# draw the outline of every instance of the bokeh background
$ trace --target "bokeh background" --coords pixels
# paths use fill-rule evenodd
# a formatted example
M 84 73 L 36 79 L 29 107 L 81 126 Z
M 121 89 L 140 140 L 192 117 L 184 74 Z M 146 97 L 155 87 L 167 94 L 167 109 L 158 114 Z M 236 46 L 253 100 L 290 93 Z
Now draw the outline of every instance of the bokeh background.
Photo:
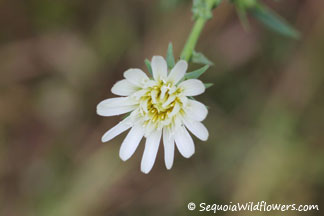
M 121 117 L 104 118 L 96 115 L 96 106 L 101 100 L 113 96 L 109 90 L 128 68 L 135 67 L 145 69 L 144 59 L 157 55 L 165 55 L 168 43 L 173 41 L 176 58 L 178 57 L 192 26 L 191 1 L 164 0 L 160 1 L 138 0 L 2 0 L 0 4 L 0 199 L 0 216 L 74 216 L 139 215 L 199 215 L 199 211 L 189 212 L 186 205 L 191 201 L 224 204 L 264 200 L 270 203 L 295 204 L 318 204 L 321 210 L 324 206 L 324 97 L 324 2 L 296 0 L 282 1 L 265 1 L 267 5 L 275 10 L 302 32 L 301 40 L 288 39 L 272 32 L 252 19 L 250 31 L 243 30 L 232 4 L 225 2 L 214 11 L 214 18 L 207 23 L 196 49 L 207 55 L 215 64 L 200 78 L 205 82 L 213 82 L 214 86 L 198 99 L 209 105 L 209 115 L 205 121 L 210 133 L 210 139 L 205 143 L 195 139 L 196 152 L 192 158 L 184 159 L 176 151 L 174 167 L 169 172 L 164 168 L 163 151 L 161 147 L 155 165 L 149 176 L 140 172 L 140 163 L 144 142 L 130 160 L 123 163 L 118 156 L 119 147 L 125 134 L 103 145 L 100 140 L 104 132 L 117 123 Z M 280 215 L 322 215 L 319 211 L 305 212 L 285 212 Z M 252 215 L 248 212 L 218 212 L 217 215 Z M 280 212 L 260 213 L 254 215 L 276 215 Z M 191 71 L 200 65 L 191 65 Z

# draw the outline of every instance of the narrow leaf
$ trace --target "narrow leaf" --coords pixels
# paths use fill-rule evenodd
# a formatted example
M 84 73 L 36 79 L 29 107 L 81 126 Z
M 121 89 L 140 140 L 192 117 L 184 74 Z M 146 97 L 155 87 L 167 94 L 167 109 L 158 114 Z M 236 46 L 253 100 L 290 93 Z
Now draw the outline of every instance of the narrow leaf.
M 204 85 L 206 89 L 209 88 L 215 84 L 211 83 L 204 83 Z
M 146 58 L 144 62 L 147 68 L 150 75 L 153 76 L 151 64 L 149 60 L 147 59 Z
M 193 50 L 192 58 L 193 59 L 191 59 L 193 63 L 195 63 L 207 65 L 213 65 L 213 62 L 212 62 L 205 56 L 201 53 L 194 51 Z
M 205 65 L 205 66 L 201 68 L 191 72 L 185 74 L 184 78 L 187 79 L 194 79 L 198 78 L 210 67 L 209 65 Z
M 131 112 L 127 113 L 122 117 L 123 120 L 130 116 Z
M 300 37 L 300 33 L 290 25 L 281 17 L 275 13 L 275 12 L 263 5 L 259 4 L 257 6 L 250 9 L 251 14 L 257 19 L 271 29 L 283 35 L 297 39 Z
M 171 42 L 170 41 L 168 48 L 166 58 L 167 64 L 169 69 L 172 69 L 174 67 L 175 63 L 175 61 L 173 53 L 173 46 Z
M 246 10 L 244 8 L 237 6 L 236 9 L 239 19 L 244 29 L 244 30 L 249 31 L 250 27 L 250 26 L 247 16 Z
M 188 96 L 188 98 L 192 100 L 197 100 L 192 96 Z

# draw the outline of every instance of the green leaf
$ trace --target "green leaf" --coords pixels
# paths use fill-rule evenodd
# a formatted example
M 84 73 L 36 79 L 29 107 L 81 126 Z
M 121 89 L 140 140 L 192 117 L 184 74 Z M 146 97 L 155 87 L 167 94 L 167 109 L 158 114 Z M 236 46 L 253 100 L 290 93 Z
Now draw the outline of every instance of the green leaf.
M 212 0 L 212 5 L 213 3 L 212 8 L 216 8 L 217 7 L 221 4 L 223 0 Z
M 211 83 L 204 83 L 204 85 L 206 89 L 209 88 L 215 84 Z
M 242 8 L 239 4 L 237 5 L 236 6 L 236 10 L 241 23 L 244 29 L 244 30 L 248 31 L 250 29 L 250 25 L 248 20 L 247 15 L 245 8 Z
M 153 76 L 151 64 L 149 60 L 147 59 L 146 58 L 144 62 L 147 68 L 150 75 Z
M 131 112 L 127 113 L 122 117 L 123 120 L 130 116 Z
M 188 96 L 189 99 L 194 100 L 196 99 L 192 96 Z
M 193 63 L 195 63 L 207 65 L 213 65 L 213 62 L 212 62 L 205 56 L 201 53 L 199 53 L 195 51 L 193 51 L 192 55 L 192 59 L 191 59 Z
M 273 11 L 265 6 L 260 4 L 257 5 L 249 10 L 254 17 L 271 29 L 283 35 L 297 39 L 300 37 L 300 33 L 294 28 L 286 22 L 283 18 L 278 15 Z
M 205 65 L 205 66 L 201 68 L 191 72 L 185 74 L 184 78 L 187 79 L 194 79 L 198 78 L 210 67 L 209 65 Z
M 175 63 L 175 61 L 173 53 L 173 46 L 171 42 L 170 41 L 168 48 L 166 58 L 167 64 L 169 69 L 172 69 L 174 67 Z

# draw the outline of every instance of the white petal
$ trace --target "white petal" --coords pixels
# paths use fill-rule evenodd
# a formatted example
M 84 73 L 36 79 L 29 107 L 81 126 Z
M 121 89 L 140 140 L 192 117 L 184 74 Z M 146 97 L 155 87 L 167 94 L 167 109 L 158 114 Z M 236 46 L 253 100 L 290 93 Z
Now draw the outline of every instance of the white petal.
M 169 130 L 165 128 L 163 130 L 163 138 L 164 150 L 164 154 L 165 164 L 167 169 L 171 169 L 173 164 L 174 158 L 174 148 L 175 144 L 174 143 L 174 139 L 169 132 Z
M 127 130 L 131 127 L 130 118 L 128 117 L 122 121 L 120 122 L 112 128 L 105 133 L 102 137 L 102 142 L 106 142 L 114 138 L 120 134 Z
M 179 112 L 181 108 L 179 104 L 180 103 L 175 103 L 175 105 L 172 110 L 172 112 L 167 116 L 170 118 L 179 113 Z
M 152 80 L 147 80 L 149 81 L 146 81 L 143 87 L 145 89 L 146 88 L 153 87 L 157 84 L 156 81 Z
M 147 137 L 146 141 L 145 148 L 141 163 L 141 171 L 145 173 L 146 175 L 151 170 L 154 164 L 159 146 L 160 141 L 162 133 L 162 130 L 158 130 L 156 131 L 155 131 Z
M 125 79 L 123 79 L 114 84 L 114 85 L 111 90 L 112 93 L 116 95 L 123 96 L 128 96 L 135 92 L 139 89 L 134 85 Z
M 150 122 L 146 125 L 145 130 L 144 136 L 147 137 L 151 135 L 156 129 L 155 130 L 155 125 L 152 121 L 148 121 Z
M 124 76 L 127 80 L 128 81 L 133 84 L 140 87 L 143 87 L 143 84 L 150 79 L 148 77 L 142 70 L 138 69 L 130 69 L 124 72 Z
M 132 96 L 136 98 L 138 100 L 147 93 L 147 90 L 145 89 L 141 89 L 143 90 L 139 90 L 135 92 Z
M 165 60 L 162 56 L 154 56 L 152 59 L 151 65 L 152 67 L 153 78 L 156 80 L 166 80 L 167 74 L 167 64 Z
M 124 140 L 120 148 L 119 154 L 120 158 L 124 161 L 128 160 L 134 153 L 138 146 L 144 134 L 144 132 L 143 128 L 139 125 L 134 125 Z
M 176 90 L 177 91 L 178 88 L 176 86 L 172 86 L 169 90 L 169 95 L 173 94 Z
M 124 106 L 122 107 L 117 107 L 101 109 L 102 108 L 97 109 L 97 114 L 103 116 L 112 116 L 124 114 L 132 111 L 137 107 L 131 106 Z
M 117 98 L 112 98 L 101 101 L 97 106 L 97 114 L 103 116 L 111 116 L 123 114 L 131 111 L 135 109 L 136 107 L 136 101 L 134 101 L 127 97 L 121 97 Z
M 187 96 L 183 95 L 181 95 L 178 97 L 183 105 L 183 106 L 187 106 L 188 100 L 189 100 Z
M 187 128 L 198 138 L 203 141 L 205 141 L 207 140 L 209 135 L 208 131 L 204 125 L 201 122 L 197 121 L 186 120 L 188 119 L 184 120 L 184 123 Z
M 170 95 L 168 99 L 167 98 L 167 102 L 166 100 L 162 105 L 162 107 L 166 107 L 170 104 L 175 101 L 176 97 L 175 95 Z
M 170 130 L 170 132 L 172 135 L 173 137 L 177 131 L 177 129 L 181 128 L 183 125 L 183 117 L 180 115 L 175 115 L 172 122 L 173 126 L 172 124 L 172 130 Z
M 196 79 L 190 79 L 185 81 L 184 81 L 179 84 L 179 88 L 182 88 L 183 90 L 183 94 L 187 96 L 194 96 L 202 94 L 205 90 L 205 86 L 204 85 L 200 80 Z
M 139 107 L 137 108 L 133 111 L 131 112 L 129 116 L 134 126 L 136 122 L 137 123 L 143 125 L 143 123 L 140 123 L 143 119 L 142 115 L 140 114 L 141 112 Z
M 193 141 L 190 135 L 186 129 L 182 126 L 178 128 L 177 127 L 175 134 L 175 139 L 176 145 L 178 149 L 182 156 L 186 157 L 184 158 L 188 158 L 190 157 L 194 154 L 195 150 L 194 142 Z
M 179 82 L 184 76 L 185 72 L 186 73 L 188 66 L 187 62 L 183 60 L 181 60 L 177 62 L 177 63 L 173 68 L 170 73 L 168 77 L 168 81 L 171 81 L 175 84 Z
M 154 104 L 158 103 L 157 102 L 157 97 L 159 92 L 156 90 L 152 90 L 151 93 L 151 98 Z
M 166 95 L 166 93 L 168 90 L 168 88 L 164 85 L 163 85 L 160 90 L 161 90 L 159 98 L 161 99 L 159 100 L 163 100 Z
M 205 105 L 197 101 L 189 99 L 188 102 L 186 109 L 185 109 L 187 116 L 197 121 L 203 121 L 206 117 L 208 113 L 208 111 Z

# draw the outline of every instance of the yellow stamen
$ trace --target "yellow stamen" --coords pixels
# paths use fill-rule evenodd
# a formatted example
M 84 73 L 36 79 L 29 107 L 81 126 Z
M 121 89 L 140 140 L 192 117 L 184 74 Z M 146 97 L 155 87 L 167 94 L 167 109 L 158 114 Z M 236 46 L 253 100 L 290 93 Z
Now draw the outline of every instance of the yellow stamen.
M 165 113 L 164 113 L 160 115 L 160 119 L 163 120 L 165 119 Z
M 157 121 L 158 117 L 158 115 L 155 115 L 152 120 L 153 124 L 154 123 Z

